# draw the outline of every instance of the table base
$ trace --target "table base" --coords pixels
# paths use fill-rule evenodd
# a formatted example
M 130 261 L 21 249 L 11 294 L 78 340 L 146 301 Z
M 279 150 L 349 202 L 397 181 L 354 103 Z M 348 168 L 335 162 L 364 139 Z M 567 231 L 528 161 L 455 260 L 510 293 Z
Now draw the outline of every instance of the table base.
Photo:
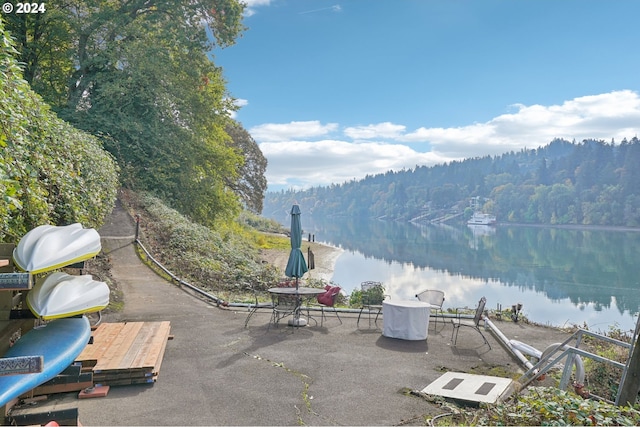
M 290 326 L 299 327 L 303 327 L 307 325 L 307 320 L 303 318 L 293 318 L 288 320 L 288 325 Z

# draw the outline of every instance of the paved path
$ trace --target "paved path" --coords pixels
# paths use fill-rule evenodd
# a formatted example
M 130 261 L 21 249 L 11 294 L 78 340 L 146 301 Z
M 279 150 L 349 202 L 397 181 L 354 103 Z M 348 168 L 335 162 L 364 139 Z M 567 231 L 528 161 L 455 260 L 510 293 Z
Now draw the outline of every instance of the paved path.
M 112 387 L 107 397 L 78 401 L 81 422 L 86 425 L 425 425 L 425 420 L 440 412 L 440 407 L 404 392 L 408 390 L 420 390 L 449 370 L 471 372 L 498 366 L 515 371 L 519 366 L 490 334 L 486 333 L 493 348 L 490 352 L 474 330 L 461 330 L 457 348 L 450 345 L 452 326 L 439 324 L 437 332 L 430 329 L 428 341 L 404 341 L 383 337 L 379 328 L 362 321 L 359 328 L 353 315 L 342 315 L 343 325 L 331 314 L 323 327 L 309 326 L 295 330 L 285 327 L 267 329 L 270 313 L 258 313 L 252 318 L 248 328 L 244 328 L 246 310 L 220 308 L 163 280 L 140 262 L 132 245 L 135 223 L 118 204 L 104 227 L 99 230 L 103 240 L 103 250 L 113 264 L 113 275 L 124 292 L 125 309 L 109 316 L 105 321 L 170 321 L 173 338 L 168 343 L 156 384 Z M 542 350 L 552 343 L 562 341 L 567 335 L 556 330 L 505 322 L 498 325 L 507 338 L 515 338 Z

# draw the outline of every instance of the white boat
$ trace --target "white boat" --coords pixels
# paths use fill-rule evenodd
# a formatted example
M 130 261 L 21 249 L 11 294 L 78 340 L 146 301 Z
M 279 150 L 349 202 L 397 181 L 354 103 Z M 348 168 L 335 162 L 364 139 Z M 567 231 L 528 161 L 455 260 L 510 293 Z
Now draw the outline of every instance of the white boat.
M 109 303 L 110 289 L 106 283 L 93 280 L 92 275 L 82 275 L 76 276 L 60 272 L 56 272 L 51 274 L 43 281 L 36 284 L 28 293 L 26 299 L 27 305 L 34 315 L 43 320 L 47 320 L 70 317 L 82 314 L 96 312 L 105 308 Z
M 493 215 L 480 212 L 475 212 L 471 218 L 466 222 L 470 225 L 494 225 L 496 222 L 496 217 Z
M 41 225 L 27 232 L 19 242 L 13 253 L 15 264 L 22 270 L 34 274 L 50 271 L 92 258 L 100 252 L 101 248 L 100 237 L 97 231 L 92 228 L 85 229 L 78 223 L 65 226 Z

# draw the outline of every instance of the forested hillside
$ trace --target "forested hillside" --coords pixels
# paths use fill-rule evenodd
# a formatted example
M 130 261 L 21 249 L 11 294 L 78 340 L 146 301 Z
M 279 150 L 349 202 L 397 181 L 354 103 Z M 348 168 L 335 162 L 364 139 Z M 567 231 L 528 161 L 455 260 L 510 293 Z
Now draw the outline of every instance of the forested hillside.
M 640 227 L 640 142 L 637 137 L 619 143 L 589 140 L 578 143 L 558 139 L 543 147 L 507 153 L 500 156 L 475 158 L 428 167 L 418 166 L 412 170 L 394 171 L 327 187 L 316 187 L 303 191 L 267 192 L 263 215 L 274 216 L 286 211 L 295 199 L 300 205 L 303 212 L 315 216 L 340 216 L 408 221 L 413 220 L 427 221 L 458 214 L 460 219 L 468 218 L 472 214 L 471 199 L 479 200 L 478 209 L 496 215 L 499 222 L 512 222 L 538 224 L 578 224 Z
M 60 0 L 51 0 L 46 3 L 46 14 L 6 14 L 2 18 L 16 45 L 17 57 L 24 70 L 24 79 L 60 117 L 72 125 L 97 137 L 118 162 L 122 186 L 138 191 L 148 191 L 199 223 L 211 226 L 218 221 L 234 221 L 243 207 L 257 212 L 261 211 L 266 182 L 264 175 L 266 160 L 249 134 L 230 116 L 237 107 L 227 90 L 222 71 L 213 61 L 215 50 L 232 45 L 245 29 L 242 23 L 243 4 L 235 0 L 203 0 L 185 1 L 165 0 L 113 2 L 108 0 L 68 2 Z
M 117 167 L 113 158 L 103 149 L 99 140 L 85 132 L 79 131 L 58 118 L 22 78 L 22 72 L 15 58 L 17 53 L 9 36 L 4 29 L 0 19 L 0 193 L 2 197 L 0 204 L 0 242 L 14 242 L 35 226 L 48 223 L 63 225 L 79 222 L 88 227 L 101 225 L 105 216 L 111 212 L 116 195 L 117 185 Z

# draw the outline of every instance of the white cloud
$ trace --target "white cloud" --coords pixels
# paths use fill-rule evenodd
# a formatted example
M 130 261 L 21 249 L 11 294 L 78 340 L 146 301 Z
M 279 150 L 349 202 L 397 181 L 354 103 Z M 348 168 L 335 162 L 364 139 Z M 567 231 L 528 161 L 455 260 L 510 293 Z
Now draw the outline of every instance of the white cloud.
M 327 135 L 337 129 L 338 125 L 334 123 L 323 125 L 318 121 L 294 121 L 286 124 L 265 124 L 254 127 L 250 130 L 251 135 L 258 141 L 280 141 L 301 138 L 314 138 Z
M 248 101 L 244 99 L 239 98 L 233 100 L 233 104 L 238 107 L 241 108 L 247 105 L 248 105 Z M 237 119 L 238 114 L 237 111 L 229 111 L 229 116 L 233 119 Z
M 618 143 L 624 138 L 629 139 L 640 134 L 640 96 L 633 91 L 623 90 L 598 95 L 578 97 L 558 105 L 513 105 L 514 111 L 494 118 L 486 122 L 451 128 L 419 128 L 407 133 L 406 126 L 388 122 L 346 127 L 339 136 L 339 125 L 335 123 L 323 124 L 319 121 L 292 122 L 284 124 L 264 124 L 248 130 L 260 146 L 268 161 L 267 177 L 270 189 L 316 186 L 342 182 L 388 171 L 413 168 L 417 165 L 433 165 L 466 158 L 488 155 L 497 155 L 526 148 L 536 148 L 547 144 L 555 138 L 580 141 L 584 139 L 601 139 L 609 142 L 612 138 Z
M 418 164 L 436 164 L 447 160 L 432 153 L 419 153 L 406 146 L 372 142 L 358 143 L 336 140 L 323 140 L 314 142 L 306 141 L 261 142 L 260 147 L 269 162 L 266 174 L 270 188 L 305 188 L 343 182 L 362 178 L 368 174 L 376 174 L 391 170 L 398 170 Z
M 364 126 L 349 127 L 345 128 L 344 133 L 351 138 L 356 139 L 388 138 L 394 139 L 402 135 L 405 131 L 406 127 L 402 125 L 398 125 L 388 122 L 377 124 L 375 124 Z
M 640 98 L 637 93 L 630 91 L 618 91 L 599 95 L 579 97 L 565 102 L 561 105 L 544 106 L 540 105 L 525 106 L 520 104 L 513 106 L 517 111 L 513 113 L 501 115 L 487 122 L 454 128 L 420 128 L 399 138 L 402 142 L 428 142 L 433 150 L 450 159 L 466 158 L 491 154 L 500 154 L 525 147 L 532 148 L 545 145 L 555 138 L 581 141 L 585 139 L 601 139 L 609 141 L 613 138 L 618 141 L 635 136 L 640 128 Z
M 260 7 L 269 6 L 271 2 L 271 0 L 241 0 L 247 5 L 244 12 L 245 16 L 251 16 L 255 14 L 256 12 L 256 7 Z

